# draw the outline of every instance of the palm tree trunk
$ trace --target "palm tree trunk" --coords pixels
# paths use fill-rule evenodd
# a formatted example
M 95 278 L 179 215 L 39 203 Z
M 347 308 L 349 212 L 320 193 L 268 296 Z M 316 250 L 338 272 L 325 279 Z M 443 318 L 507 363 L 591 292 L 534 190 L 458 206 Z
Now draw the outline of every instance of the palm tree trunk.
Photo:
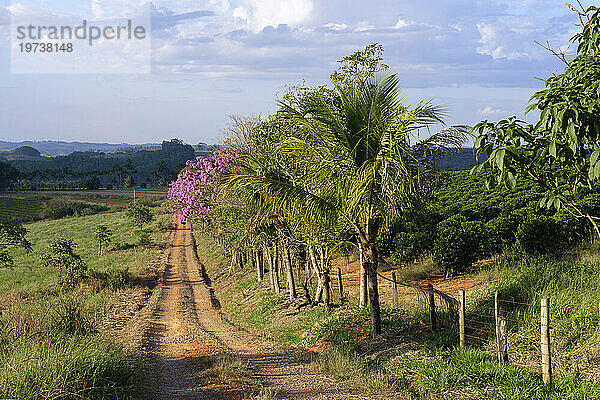
M 318 281 L 316 290 L 314 298 L 314 303 L 317 304 L 320 302 L 322 296 L 323 290 L 323 283 L 322 274 L 319 268 L 314 251 L 313 247 L 309 245 L 309 254 L 312 265 Z
M 274 277 L 273 268 L 273 260 L 270 250 L 269 252 L 269 247 L 265 244 L 264 246 L 263 244 L 264 251 L 264 255 L 267 261 L 269 269 L 269 275 L 270 285 L 272 290 L 275 291 Z
M 374 241 L 370 240 L 362 244 L 364 266 L 367 273 L 368 280 L 369 298 L 371 311 L 372 331 L 373 339 L 381 334 L 381 320 L 378 288 L 377 275 L 377 250 Z
M 275 291 L 275 293 L 280 294 L 281 290 L 279 283 L 279 259 L 278 246 L 276 245 L 275 244 L 274 249 L 273 266 L 272 270 L 273 278 L 273 283 Z
M 323 248 L 319 248 L 319 252 L 320 260 L 322 274 L 323 290 L 322 288 L 323 294 L 323 300 L 325 307 L 329 308 L 330 304 L 330 283 L 329 270 L 328 261 L 327 261 L 324 253 Z
M 255 263 L 257 274 L 257 278 L 259 282 L 262 282 L 263 278 L 263 270 L 262 259 L 260 251 L 257 248 L 254 252 L 255 256 Z
M 367 302 L 368 294 L 367 278 L 366 269 L 364 268 L 363 247 L 359 239 L 358 243 L 359 249 L 359 264 L 360 262 L 359 274 L 360 285 L 359 292 L 359 306 L 362 307 L 366 306 Z
M 290 253 L 287 241 L 286 239 L 282 239 L 282 247 L 283 252 L 282 254 L 283 260 L 285 267 L 287 283 L 288 291 L 288 295 L 291 301 L 296 297 L 296 291 L 294 279 L 292 266 L 290 257 Z

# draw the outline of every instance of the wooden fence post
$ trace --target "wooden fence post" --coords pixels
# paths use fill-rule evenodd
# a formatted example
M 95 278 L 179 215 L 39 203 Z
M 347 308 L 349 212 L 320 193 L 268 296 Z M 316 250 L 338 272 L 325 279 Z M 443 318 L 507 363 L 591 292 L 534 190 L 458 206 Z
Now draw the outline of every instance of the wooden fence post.
M 398 309 L 399 307 L 398 291 L 396 279 L 395 271 L 391 271 L 391 280 L 393 301 L 393 305 L 394 309 Z
M 507 346 L 507 337 L 506 320 L 503 315 L 501 301 L 501 293 L 497 291 L 495 293 L 495 319 L 496 331 L 497 353 L 499 363 L 504 363 L 508 361 Z
M 542 364 L 542 372 L 543 380 L 546 385 L 550 385 L 552 382 L 551 356 L 550 351 L 550 339 L 549 298 L 541 298 L 541 342 Z
M 437 328 L 436 318 L 435 311 L 435 297 L 434 293 L 433 286 L 430 282 L 427 287 L 427 288 L 429 295 L 429 315 L 431 330 L 436 332 Z
M 465 313 L 466 307 L 465 290 L 460 288 L 459 293 L 459 334 L 460 348 L 464 348 L 466 344 L 465 335 Z
M 340 300 L 340 303 L 343 303 L 344 299 L 343 288 L 342 277 L 341 270 L 338 266 L 337 271 L 337 277 Z

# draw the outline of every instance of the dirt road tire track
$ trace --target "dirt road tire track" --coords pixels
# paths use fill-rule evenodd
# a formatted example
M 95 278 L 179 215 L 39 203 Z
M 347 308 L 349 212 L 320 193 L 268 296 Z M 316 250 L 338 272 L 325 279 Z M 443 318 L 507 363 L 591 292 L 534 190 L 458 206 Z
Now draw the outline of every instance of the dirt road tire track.
M 222 351 L 234 354 L 246 363 L 252 370 L 253 376 L 261 387 L 274 393 L 276 398 L 287 399 L 343 399 L 355 397 L 333 379 L 317 373 L 314 368 L 298 361 L 290 354 L 276 345 L 251 335 L 245 331 L 237 329 L 226 322 L 217 308 L 219 303 L 210 286 L 210 280 L 201 267 L 194 249 L 192 233 L 183 224 L 178 224 L 176 230 L 171 233 L 171 243 L 167 251 L 162 282 L 156 289 L 160 291 L 156 308 L 145 341 L 154 361 L 154 394 L 148 397 L 159 399 L 219 399 L 219 391 L 206 386 L 197 365 L 192 360 L 201 352 Z

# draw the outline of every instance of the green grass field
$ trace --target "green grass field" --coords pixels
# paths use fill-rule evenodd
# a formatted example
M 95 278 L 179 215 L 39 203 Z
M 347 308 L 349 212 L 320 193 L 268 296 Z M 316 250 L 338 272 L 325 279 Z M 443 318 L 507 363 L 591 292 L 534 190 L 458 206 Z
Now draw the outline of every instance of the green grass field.
M 136 382 L 144 371 L 142 353 L 129 351 L 125 345 L 108 338 L 97 329 L 98 321 L 112 311 L 112 304 L 138 285 L 153 281 L 155 272 L 148 266 L 158 253 L 158 247 L 162 242 L 161 228 L 166 224 L 167 215 L 159 215 L 146 229 L 149 233 L 137 232 L 122 212 L 115 212 L 26 224 L 29 240 L 35 245 L 31 253 L 21 249 L 14 250 L 15 268 L 0 270 L 0 398 L 31 399 L 81 398 L 86 399 L 123 398 L 136 398 Z M 57 236 L 77 242 L 76 249 L 87 265 L 87 275 L 73 289 L 59 286 L 58 271 L 41 265 L 40 256 Z M 110 226 L 114 239 L 102 256 L 97 256 L 97 245 L 93 238 L 93 229 L 100 224 Z

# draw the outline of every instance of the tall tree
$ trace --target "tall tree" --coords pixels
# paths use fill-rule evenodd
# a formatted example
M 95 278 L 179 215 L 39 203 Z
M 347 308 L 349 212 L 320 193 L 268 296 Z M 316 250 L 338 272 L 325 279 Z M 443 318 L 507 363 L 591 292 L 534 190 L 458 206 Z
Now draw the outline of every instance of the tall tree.
M 380 230 L 398 210 L 408 206 L 416 199 L 420 182 L 427 177 L 429 151 L 449 144 L 461 145 L 465 136 L 466 127 L 451 127 L 419 143 L 411 145 L 410 141 L 417 130 L 443 121 L 441 108 L 427 103 L 420 103 L 415 107 L 408 107 L 402 103 L 396 75 L 372 76 L 345 86 L 335 85 L 338 105 L 316 90 L 306 102 L 281 103 L 281 115 L 294 126 L 292 135 L 280 143 L 282 151 L 294 157 L 295 168 L 302 173 L 293 179 L 282 179 L 266 175 L 237 173 L 232 179 L 232 184 L 241 187 L 251 187 L 271 204 L 274 210 L 282 210 L 290 215 L 301 214 L 308 220 L 317 222 L 326 220 L 335 225 L 347 225 L 353 229 L 359 242 L 364 266 L 368 275 L 373 336 L 381 334 L 381 324 L 377 276 L 378 250 L 375 242 Z

